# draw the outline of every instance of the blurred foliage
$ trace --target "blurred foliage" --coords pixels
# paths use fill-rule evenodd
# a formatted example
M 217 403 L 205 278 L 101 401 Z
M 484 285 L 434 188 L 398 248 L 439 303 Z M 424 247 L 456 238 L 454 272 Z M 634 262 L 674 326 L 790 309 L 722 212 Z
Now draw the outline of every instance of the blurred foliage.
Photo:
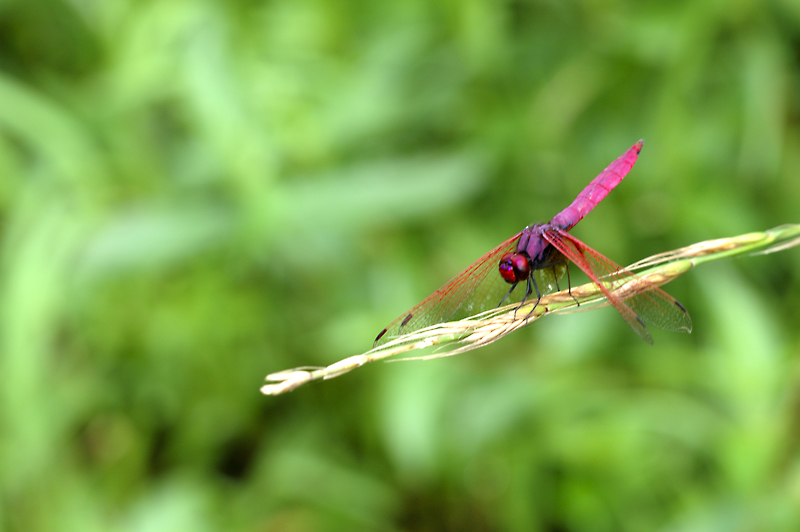
M 550 219 L 596 174 L 640 137 L 648 141 L 632 174 L 572 233 L 621 264 L 682 245 L 800 221 L 800 4 L 791 0 L 725 2 L 377 1 L 4 0 L 0 2 L 0 450 L 3 530 L 467 531 L 800 530 L 800 253 L 794 251 L 709 265 L 666 287 L 690 310 L 696 331 L 690 336 L 655 332 L 656 346 L 645 345 L 611 309 L 544 320 L 477 353 L 432 362 L 379 365 L 275 399 L 257 393 L 265 373 L 303 364 L 325 364 L 366 349 L 383 326 L 489 249 L 531 222 Z

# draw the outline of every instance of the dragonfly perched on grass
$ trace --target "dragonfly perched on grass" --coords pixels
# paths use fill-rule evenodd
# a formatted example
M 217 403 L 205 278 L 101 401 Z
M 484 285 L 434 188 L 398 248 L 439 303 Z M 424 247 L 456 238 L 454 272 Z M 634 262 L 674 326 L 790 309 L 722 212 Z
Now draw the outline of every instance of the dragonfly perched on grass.
M 631 170 L 643 146 L 640 140 L 613 162 L 585 187 L 573 202 L 548 222 L 530 225 L 490 251 L 410 310 L 400 316 L 379 333 L 375 341 L 376 347 L 399 336 L 440 323 L 457 320 L 497 307 L 506 302 L 522 305 L 536 297 L 536 305 L 543 295 L 560 289 L 558 281 L 566 274 L 570 290 L 569 263 L 576 265 L 598 286 L 607 300 L 639 336 L 649 343 L 653 342 L 647 324 L 669 331 L 690 332 L 692 327 L 690 316 L 684 307 L 670 295 L 607 258 L 569 233 Z M 623 299 L 609 285 L 618 286 L 633 283 L 637 288 Z

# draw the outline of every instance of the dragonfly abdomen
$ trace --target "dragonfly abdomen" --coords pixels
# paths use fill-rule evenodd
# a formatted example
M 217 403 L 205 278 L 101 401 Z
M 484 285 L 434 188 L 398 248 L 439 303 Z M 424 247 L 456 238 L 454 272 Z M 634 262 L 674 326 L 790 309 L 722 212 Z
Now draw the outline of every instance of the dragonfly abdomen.
M 606 197 L 609 192 L 619 184 L 632 168 L 638 157 L 644 142 L 640 140 L 614 161 L 602 172 L 585 187 L 572 203 L 553 218 L 550 223 L 555 226 L 567 231 L 573 227 Z

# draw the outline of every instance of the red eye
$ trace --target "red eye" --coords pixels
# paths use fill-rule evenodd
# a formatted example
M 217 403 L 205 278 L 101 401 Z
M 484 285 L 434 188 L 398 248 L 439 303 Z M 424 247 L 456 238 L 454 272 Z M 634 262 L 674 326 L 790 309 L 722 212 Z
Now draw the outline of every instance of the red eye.
M 499 269 L 500 274 L 507 283 L 514 284 L 528 278 L 530 272 L 529 261 L 525 255 L 514 253 L 507 253 L 500 258 Z

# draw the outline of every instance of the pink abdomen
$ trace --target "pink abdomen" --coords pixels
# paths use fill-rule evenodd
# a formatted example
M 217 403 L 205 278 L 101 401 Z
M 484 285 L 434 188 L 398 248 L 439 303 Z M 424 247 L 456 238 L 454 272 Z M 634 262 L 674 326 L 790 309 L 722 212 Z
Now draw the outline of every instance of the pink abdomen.
M 613 188 L 619 184 L 631 169 L 637 159 L 644 141 L 640 140 L 612 163 L 583 189 L 572 203 L 553 218 L 550 223 L 565 230 L 571 229 L 597 205 Z

